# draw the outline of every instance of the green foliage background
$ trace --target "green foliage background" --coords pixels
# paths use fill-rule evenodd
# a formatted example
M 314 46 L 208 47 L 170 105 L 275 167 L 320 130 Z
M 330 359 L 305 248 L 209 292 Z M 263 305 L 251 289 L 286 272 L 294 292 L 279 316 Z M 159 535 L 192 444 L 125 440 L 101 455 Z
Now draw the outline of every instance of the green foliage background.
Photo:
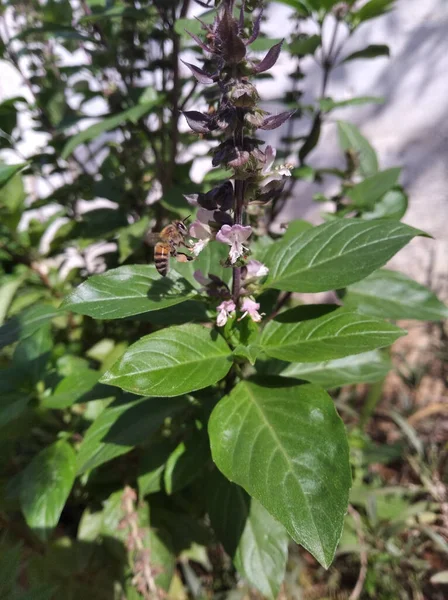
M 194 2 L 175 0 L 48 2 L 1 2 L 1 57 L 17 70 L 28 93 L 0 103 L 0 243 L 0 517 L 1 529 L 0 598 L 7 600 L 78 598 L 106 599 L 243 597 L 254 587 L 263 597 L 274 598 L 287 593 L 298 542 L 308 551 L 318 582 L 338 552 L 356 573 L 361 565 L 363 598 L 409 598 L 412 589 L 441 599 L 434 581 L 446 582 L 446 571 L 433 569 L 418 555 L 406 579 L 398 575 L 412 552 L 404 521 L 420 512 L 434 516 L 417 531 L 435 544 L 437 556 L 448 553 L 439 525 L 443 495 L 433 479 L 440 471 L 402 417 L 394 415 L 421 483 L 417 494 L 400 488 L 383 491 L 365 474 L 369 461 L 393 462 L 405 448 L 377 447 L 364 430 L 378 400 L 373 394 L 392 366 L 385 348 L 406 333 L 393 322 L 403 319 L 443 322 L 448 312 L 434 293 L 401 274 L 380 268 L 413 237 L 425 234 L 400 222 L 407 208 L 407 194 L 399 183 L 400 167 L 382 170 L 374 148 L 351 122 L 337 121 L 338 137 L 346 168 L 314 168 L 311 153 L 318 145 L 322 126 L 336 108 L 384 100 L 367 96 L 344 101 L 326 96 L 328 81 L 337 64 L 389 55 L 387 45 L 371 45 L 347 55 L 336 40 L 338 29 L 347 40 L 362 24 L 393 9 L 393 1 L 280 0 L 293 9 L 292 20 L 312 19 L 316 34 L 293 33 L 283 46 L 291 62 L 291 89 L 280 101 L 295 113 L 283 131 L 278 157 L 295 157 L 296 168 L 282 195 L 261 212 L 254 211 L 252 257 L 268 265 L 269 273 L 253 290 L 267 318 L 262 330 L 250 321 L 229 320 L 222 333 L 213 328 L 217 302 L 207 296 L 193 276 L 196 269 L 215 274 L 227 284 L 232 272 L 221 265 L 228 249 L 213 241 L 194 263 L 174 265 L 169 278 L 162 280 L 153 265 L 152 251 L 144 242 L 147 229 L 157 231 L 174 219 L 187 217 L 192 210 L 182 195 L 205 192 L 231 174 L 212 168 L 197 186 L 189 174 L 201 152 L 196 134 L 184 131 L 182 111 L 201 103 L 216 104 L 216 93 L 185 74 L 179 60 L 193 52 L 195 64 L 205 57 L 184 30 L 201 36 L 201 24 L 189 17 Z M 272 233 L 271 225 L 304 180 L 322 183 L 329 174 L 340 181 L 339 192 L 329 199 L 317 193 L 315 201 L 331 201 L 333 208 L 317 228 L 297 219 L 281 235 Z M 322 66 L 322 94 L 311 107 L 300 102 L 307 81 L 301 70 L 302 58 L 313 55 Z M 338 416 L 341 385 L 374 384 L 360 420 L 352 405 Z M 32 129 L 47 139 L 43 152 L 20 157 L 21 119 L 24 112 L 32 115 Z M 299 305 L 294 292 L 337 291 L 338 305 Z M 258 58 L 279 41 L 260 36 L 249 49 Z M 38 196 L 29 190 L 37 177 L 47 183 L 48 194 Z M 307 135 L 296 137 L 293 124 L 301 118 L 310 123 Z M 247 1 L 246 30 L 262 3 Z M 216 13 L 212 2 L 204 2 L 203 21 L 211 24 Z M 18 225 L 35 209 L 50 210 L 24 227 Z M 347 590 L 355 582 L 339 567 L 341 590 Z M 100 263 L 94 259 L 98 242 L 110 244 Z M 332 23 L 333 37 L 323 40 L 323 23 Z M 102 114 L 91 117 L 92 100 L 105 108 Z M 48 230 L 59 218 L 62 224 L 48 242 Z M 365 544 L 371 544 L 369 565 L 363 556 Z M 349 514 L 343 523 L 352 479 Z M 97 197 L 110 201 L 98 207 Z

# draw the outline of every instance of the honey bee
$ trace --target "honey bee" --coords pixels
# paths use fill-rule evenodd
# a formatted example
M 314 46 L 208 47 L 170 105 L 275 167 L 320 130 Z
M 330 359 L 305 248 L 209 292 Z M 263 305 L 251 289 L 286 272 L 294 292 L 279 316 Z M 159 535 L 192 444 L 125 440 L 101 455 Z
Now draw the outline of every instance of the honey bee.
M 182 246 L 190 248 L 185 241 L 188 231 L 185 222 L 188 218 L 183 221 L 176 220 L 164 227 L 160 233 L 156 234 L 150 233 L 147 238 L 148 243 L 154 246 L 154 257 L 156 269 L 162 276 L 166 276 L 169 270 L 169 262 L 170 256 L 176 257 L 179 262 L 186 262 L 193 258 L 185 254 L 178 252 L 178 248 Z

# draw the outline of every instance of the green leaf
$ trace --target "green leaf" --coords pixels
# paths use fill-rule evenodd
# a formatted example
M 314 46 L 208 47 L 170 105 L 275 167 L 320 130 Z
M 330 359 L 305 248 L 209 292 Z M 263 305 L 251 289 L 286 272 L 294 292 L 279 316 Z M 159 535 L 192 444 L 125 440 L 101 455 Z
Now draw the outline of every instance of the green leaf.
M 171 439 L 162 439 L 161 441 L 151 444 L 145 451 L 140 460 L 139 467 L 138 483 L 139 493 L 142 496 L 159 492 L 162 488 L 162 476 L 166 462 L 174 449 L 175 445 Z
M 204 287 L 194 277 L 194 271 L 200 271 L 206 278 L 210 274 L 214 275 L 226 283 L 229 283 L 232 275 L 232 268 L 226 268 L 222 266 L 228 256 L 228 246 L 218 242 L 210 242 L 194 261 L 183 263 L 176 263 L 172 267 L 189 282 L 193 286 L 198 289 Z
M 286 231 L 281 241 L 287 241 L 294 238 L 298 235 L 305 231 L 313 228 L 312 224 L 306 220 L 298 219 L 299 220 L 294 220 L 289 223 L 288 224 Z
M 136 445 L 149 441 L 151 437 L 161 426 L 167 417 L 171 417 L 185 408 L 188 404 L 185 398 L 164 399 L 158 398 L 143 398 L 131 400 L 128 395 L 108 407 L 102 412 L 87 431 L 79 450 L 77 461 L 78 473 L 83 473 L 129 451 Z
M 305 0 L 274 0 L 274 1 L 291 7 L 295 9 L 300 16 L 309 16 L 312 10 L 312 6 Z
M 448 309 L 431 290 L 413 280 L 401 273 L 383 269 L 373 273 L 365 279 L 349 287 L 343 298 L 344 306 L 375 317 L 394 319 L 413 319 L 433 321 L 440 321 L 448 318 Z
M 58 311 L 49 305 L 37 304 L 27 309 L 18 315 L 7 321 L 0 329 L 0 349 L 17 341 L 25 339 L 31 335 L 57 315 Z
M 128 121 L 135 123 L 149 112 L 156 106 L 162 103 L 163 99 L 162 95 L 156 95 L 152 101 L 136 105 L 116 115 L 107 118 L 95 124 L 88 127 L 68 140 L 63 149 L 61 155 L 62 159 L 67 159 L 79 145 L 90 141 L 97 138 L 104 133 L 115 129 L 124 123 Z
M 119 261 L 121 263 L 125 261 L 130 256 L 139 248 L 142 246 L 144 235 L 149 225 L 149 216 L 145 216 L 127 227 L 121 229 L 118 233 Z
M 376 203 L 372 210 L 362 211 L 361 218 L 365 220 L 380 219 L 387 219 L 400 220 L 406 213 L 408 206 L 408 197 L 401 187 L 389 191 L 380 199 Z
M 47 540 L 51 532 L 58 523 L 62 510 L 69 495 L 75 478 L 76 470 L 76 456 L 71 446 L 65 441 L 61 440 L 49 446 L 36 455 L 26 468 L 21 479 L 20 494 L 20 505 L 27 523 L 43 541 Z
M 274 244 L 266 254 L 265 261 L 270 270 L 264 287 L 296 292 L 316 292 L 342 288 L 365 277 L 383 265 L 414 237 L 425 233 L 406 225 L 392 221 L 362 221 L 358 219 L 340 219 L 330 221 L 306 231 L 285 241 Z
M 25 168 L 29 163 L 18 163 L 20 164 L 8 165 L 4 164 L 0 164 L 0 187 L 2 187 L 17 173 Z
M 43 399 L 41 403 L 43 407 L 51 409 L 65 409 L 81 399 L 86 394 L 97 384 L 100 374 L 99 372 L 89 369 L 79 369 L 74 373 L 70 374 L 59 382 L 52 395 Z
M 26 196 L 21 174 L 16 174 L 5 182 L 0 188 L 0 208 L 6 208 L 8 212 L 16 216 L 17 220 L 18 220 L 23 209 Z M 11 223 L 4 223 L 10 226 L 11 229 Z
M 0 326 L 3 325 L 5 318 L 7 315 L 9 307 L 15 294 L 22 284 L 24 280 L 24 276 L 19 276 L 17 277 L 12 275 L 1 278 L 0 283 Z
M 386 13 L 392 9 L 395 2 L 395 0 L 371 0 L 360 8 L 354 15 L 357 21 L 362 22 L 382 15 Z
M 378 170 L 378 160 L 375 151 L 366 138 L 362 135 L 357 127 L 350 123 L 342 121 L 337 122 L 338 128 L 339 144 L 344 151 L 352 151 L 357 155 L 359 163 L 359 170 L 362 175 L 366 177 L 375 174 Z
M 208 480 L 207 508 L 211 523 L 217 537 L 233 561 L 239 573 L 248 580 L 251 586 L 255 587 L 266 597 L 274 600 L 278 595 L 284 576 L 288 551 L 288 537 L 284 527 L 269 514 L 259 501 L 249 496 L 242 487 L 228 481 L 219 471 L 215 470 Z
M 98 319 L 113 319 L 126 317 L 169 307 L 188 300 L 195 292 L 186 279 L 173 272 L 167 277 L 161 277 L 153 265 L 134 265 L 120 267 L 92 277 L 78 287 L 64 300 L 62 308 Z
M 376 349 L 390 345 L 406 332 L 389 323 L 341 309 L 335 310 L 318 318 L 296 322 L 292 321 L 297 310 L 291 309 L 280 314 L 277 320 L 270 321 L 262 332 L 260 344 L 264 352 L 271 357 L 291 362 L 313 362 L 331 360 Z
M 390 56 L 389 46 L 385 45 L 378 45 L 374 44 L 370 45 L 363 49 L 352 53 L 343 59 L 342 63 L 358 59 L 370 59 L 382 56 Z
M 299 151 L 299 157 L 300 165 L 304 165 L 303 164 L 306 158 L 316 146 L 319 140 L 321 131 L 322 119 L 320 112 L 317 112 L 314 117 L 311 127 L 310 131 L 305 140 Z
M 282 42 L 283 38 L 278 38 L 258 37 L 255 41 L 250 44 L 250 52 L 266 52 L 273 46 L 281 42 Z M 284 45 L 282 49 L 286 49 Z M 227 175 L 224 176 L 227 177 Z
M 321 46 L 322 41 L 320 35 L 311 35 L 309 36 L 303 36 L 296 39 L 292 42 L 288 46 L 290 53 L 298 56 L 311 55 Z
M 176 33 L 186 38 L 191 40 L 190 36 L 188 35 L 187 31 L 193 34 L 200 36 L 204 34 L 204 31 L 200 22 L 196 19 L 181 18 L 176 20 L 175 25 L 175 29 Z M 210 25 L 212 24 L 216 15 L 216 11 L 212 9 L 204 12 L 200 16 L 201 21 Z
M 201 432 L 197 432 L 187 441 L 180 443 L 174 450 L 169 457 L 167 461 L 164 473 L 164 483 L 167 494 L 170 495 L 184 488 L 200 475 L 210 458 L 210 453 L 208 436 Z
M 335 409 L 333 401 L 324 390 L 311 384 L 287 386 L 275 380 L 266 382 L 242 381 L 214 408 L 209 423 L 209 431 L 213 459 L 223 474 L 230 480 L 241 486 L 264 506 L 274 518 L 284 525 L 290 536 L 309 551 L 326 569 L 331 564 L 342 531 L 351 480 L 347 440 L 344 426 Z
M 347 100 L 337 101 L 330 98 L 324 98 L 319 101 L 320 109 L 325 112 L 329 112 L 334 109 L 346 107 L 356 105 L 361 105 L 369 103 L 381 104 L 385 101 L 384 97 L 370 96 L 362 96 L 358 97 L 354 97 Z
M 18 392 L 9 394 L 2 393 L 0 403 L 0 429 L 21 415 L 25 410 L 31 398 L 28 394 Z M 1 370 L 0 374 L 3 374 Z
M 356 383 L 373 383 L 379 381 L 385 377 L 392 367 L 390 359 L 388 356 L 376 350 L 367 352 L 338 359 L 314 363 L 291 363 L 287 367 L 281 371 L 280 376 L 289 377 L 305 380 L 321 386 L 326 389 L 330 389 Z
M 14 369 L 21 375 L 22 383 L 29 383 L 33 385 L 44 378 L 46 368 L 53 346 L 50 324 L 48 323 L 36 331 L 30 336 L 19 342 L 14 352 L 12 364 Z
M 359 183 L 345 190 L 346 195 L 353 203 L 355 207 L 363 209 L 373 209 L 375 202 L 381 198 L 387 192 L 397 184 L 401 168 L 391 168 L 377 173 L 368 177 Z
M 168 328 L 143 337 L 136 343 L 130 346 L 120 360 L 116 362 L 110 370 L 103 375 L 101 382 L 120 387 L 124 390 L 143 395 L 157 395 L 167 397 L 176 396 L 213 385 L 224 377 L 231 367 L 230 350 L 223 338 L 215 331 L 196 324 L 187 324 Z

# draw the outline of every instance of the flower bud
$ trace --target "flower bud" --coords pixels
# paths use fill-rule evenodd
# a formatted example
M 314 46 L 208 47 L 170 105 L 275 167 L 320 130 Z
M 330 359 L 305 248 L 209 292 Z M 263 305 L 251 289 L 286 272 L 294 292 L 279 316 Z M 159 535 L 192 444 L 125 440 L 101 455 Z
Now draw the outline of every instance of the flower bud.
M 239 108 L 251 108 L 256 105 L 259 100 L 259 96 L 255 86 L 248 82 L 239 81 L 231 89 L 229 93 L 229 98 L 234 105 Z

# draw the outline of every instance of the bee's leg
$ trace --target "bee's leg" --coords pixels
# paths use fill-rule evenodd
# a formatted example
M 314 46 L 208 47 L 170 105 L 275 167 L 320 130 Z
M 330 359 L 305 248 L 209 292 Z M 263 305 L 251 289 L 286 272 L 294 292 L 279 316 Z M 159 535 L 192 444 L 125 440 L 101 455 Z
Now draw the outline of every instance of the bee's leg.
M 194 260 L 194 257 L 192 257 L 181 252 L 177 252 L 176 255 L 176 260 L 179 262 L 183 263 Z
M 183 242 L 180 242 L 180 246 L 181 245 L 186 248 L 190 250 L 195 246 L 191 245 L 188 245 L 185 241 L 181 241 Z

